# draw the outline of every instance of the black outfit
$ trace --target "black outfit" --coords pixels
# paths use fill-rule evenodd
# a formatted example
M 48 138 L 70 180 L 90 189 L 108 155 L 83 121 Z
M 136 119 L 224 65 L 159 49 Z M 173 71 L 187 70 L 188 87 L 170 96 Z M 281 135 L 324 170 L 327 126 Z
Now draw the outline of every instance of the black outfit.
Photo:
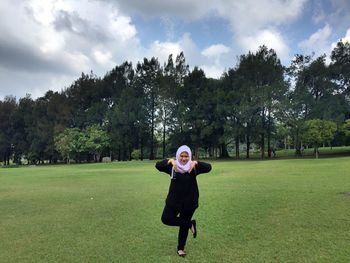
M 199 194 L 196 176 L 202 173 L 208 173 L 211 169 L 211 165 L 204 162 L 197 161 L 198 163 L 190 173 L 176 173 L 175 179 L 172 179 L 170 185 L 165 205 L 161 219 L 164 224 L 172 226 L 179 226 L 178 245 L 178 250 L 183 250 L 185 246 L 188 234 L 188 229 L 192 226 L 191 219 L 198 205 Z M 156 163 L 156 168 L 160 171 L 171 175 L 172 169 L 172 164 L 168 164 L 168 160 L 166 159 Z

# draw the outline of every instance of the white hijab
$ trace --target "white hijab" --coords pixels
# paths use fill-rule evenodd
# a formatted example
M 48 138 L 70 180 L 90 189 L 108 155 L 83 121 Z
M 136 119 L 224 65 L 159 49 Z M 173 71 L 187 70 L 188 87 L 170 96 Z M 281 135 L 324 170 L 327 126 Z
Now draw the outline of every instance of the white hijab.
M 179 147 L 176 153 L 176 163 L 177 167 L 176 172 L 185 173 L 189 171 L 191 163 L 192 163 L 192 154 L 190 149 L 187 145 L 183 145 Z M 186 164 L 182 164 L 180 161 L 180 154 L 183 152 L 187 152 L 189 156 L 189 159 L 187 163 Z

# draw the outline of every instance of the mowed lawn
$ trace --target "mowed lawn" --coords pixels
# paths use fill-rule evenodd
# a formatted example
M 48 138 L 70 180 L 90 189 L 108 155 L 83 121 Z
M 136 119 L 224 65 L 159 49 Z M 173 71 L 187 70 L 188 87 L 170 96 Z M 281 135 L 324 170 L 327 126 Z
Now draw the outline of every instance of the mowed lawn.
M 169 184 L 169 177 L 154 168 L 155 162 L 126 162 L 106 164 L 95 164 L 24 167 L 9 169 L 0 169 L 0 262 L 309 262 L 350 262 L 350 157 L 335 158 L 258 161 L 212 161 L 212 173 L 199 175 L 200 205 L 194 216 L 198 222 L 198 236 L 196 240 L 189 235 L 186 250 L 188 254 L 186 258 L 179 258 L 176 254 L 177 228 L 162 225 L 160 218 Z

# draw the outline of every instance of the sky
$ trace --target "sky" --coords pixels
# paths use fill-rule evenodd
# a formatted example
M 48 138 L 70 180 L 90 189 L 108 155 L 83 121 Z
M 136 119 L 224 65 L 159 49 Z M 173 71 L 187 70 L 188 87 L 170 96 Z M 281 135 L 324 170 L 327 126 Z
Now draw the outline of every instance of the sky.
M 309 55 L 313 53 L 317 56 L 324 54 L 329 56 L 336 43 L 340 40 L 350 42 L 350 0 L 223 0 L 89 0 L 0 0 L 0 101 L 9 95 L 20 98 L 30 94 L 34 99 L 44 95 L 49 90 L 60 91 L 68 87 L 84 73 L 92 71 L 101 78 L 110 70 L 126 61 L 131 61 L 134 65 L 145 58 L 157 57 L 162 66 L 170 54 L 175 58 L 182 50 L 191 69 L 197 66 L 203 69 L 207 77 L 218 78 L 227 70 L 236 66 L 238 57 L 250 51 L 254 52 L 263 44 L 275 50 L 283 65 L 289 65 L 295 54 Z

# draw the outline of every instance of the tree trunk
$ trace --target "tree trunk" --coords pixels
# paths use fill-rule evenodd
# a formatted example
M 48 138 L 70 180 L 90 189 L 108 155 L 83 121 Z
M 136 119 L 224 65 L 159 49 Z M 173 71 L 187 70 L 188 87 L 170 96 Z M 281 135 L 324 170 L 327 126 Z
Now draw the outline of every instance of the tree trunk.
M 221 154 L 220 158 L 229 158 L 228 150 L 227 149 L 227 145 L 224 143 L 222 143 L 220 149 L 221 147 Z
M 261 117 L 262 126 L 261 141 L 261 159 L 264 159 L 265 157 L 265 117 L 264 115 L 265 111 L 265 107 L 263 107 Z
M 163 159 L 165 159 L 165 144 L 166 128 L 166 113 L 165 115 L 163 125 Z
M 268 116 L 267 137 L 267 142 L 268 146 L 267 144 L 268 150 L 268 158 L 271 158 L 271 151 L 272 153 L 271 148 L 271 122 L 270 109 L 268 115 Z
M 194 156 L 198 161 L 199 157 L 199 148 L 197 144 L 194 148 Z
M 239 153 L 240 155 L 239 148 L 239 136 L 236 136 L 235 139 L 235 147 L 236 159 L 239 159 L 240 158 Z
M 118 161 L 121 161 L 121 150 L 119 146 L 118 151 Z
M 250 138 L 248 134 L 246 137 L 246 158 L 249 159 L 250 157 Z
M 143 141 L 141 138 L 140 147 L 141 161 L 143 161 L 144 157 L 143 142 Z
M 155 104 L 154 100 L 154 96 L 152 93 L 152 97 L 151 120 L 151 139 L 150 156 L 150 160 L 154 160 L 154 111 L 155 111 L 154 109 L 155 105 L 153 104 Z
M 287 150 L 287 136 L 284 136 L 284 149 Z
M 264 159 L 265 155 L 265 134 L 263 133 L 261 133 L 261 159 Z
M 299 129 L 297 129 L 295 133 L 294 148 L 295 146 L 295 155 L 301 155 L 300 147 L 299 134 Z
M 214 155 L 214 151 L 212 150 L 214 150 L 212 146 L 210 146 L 208 150 L 209 152 L 209 158 L 212 158 Z

